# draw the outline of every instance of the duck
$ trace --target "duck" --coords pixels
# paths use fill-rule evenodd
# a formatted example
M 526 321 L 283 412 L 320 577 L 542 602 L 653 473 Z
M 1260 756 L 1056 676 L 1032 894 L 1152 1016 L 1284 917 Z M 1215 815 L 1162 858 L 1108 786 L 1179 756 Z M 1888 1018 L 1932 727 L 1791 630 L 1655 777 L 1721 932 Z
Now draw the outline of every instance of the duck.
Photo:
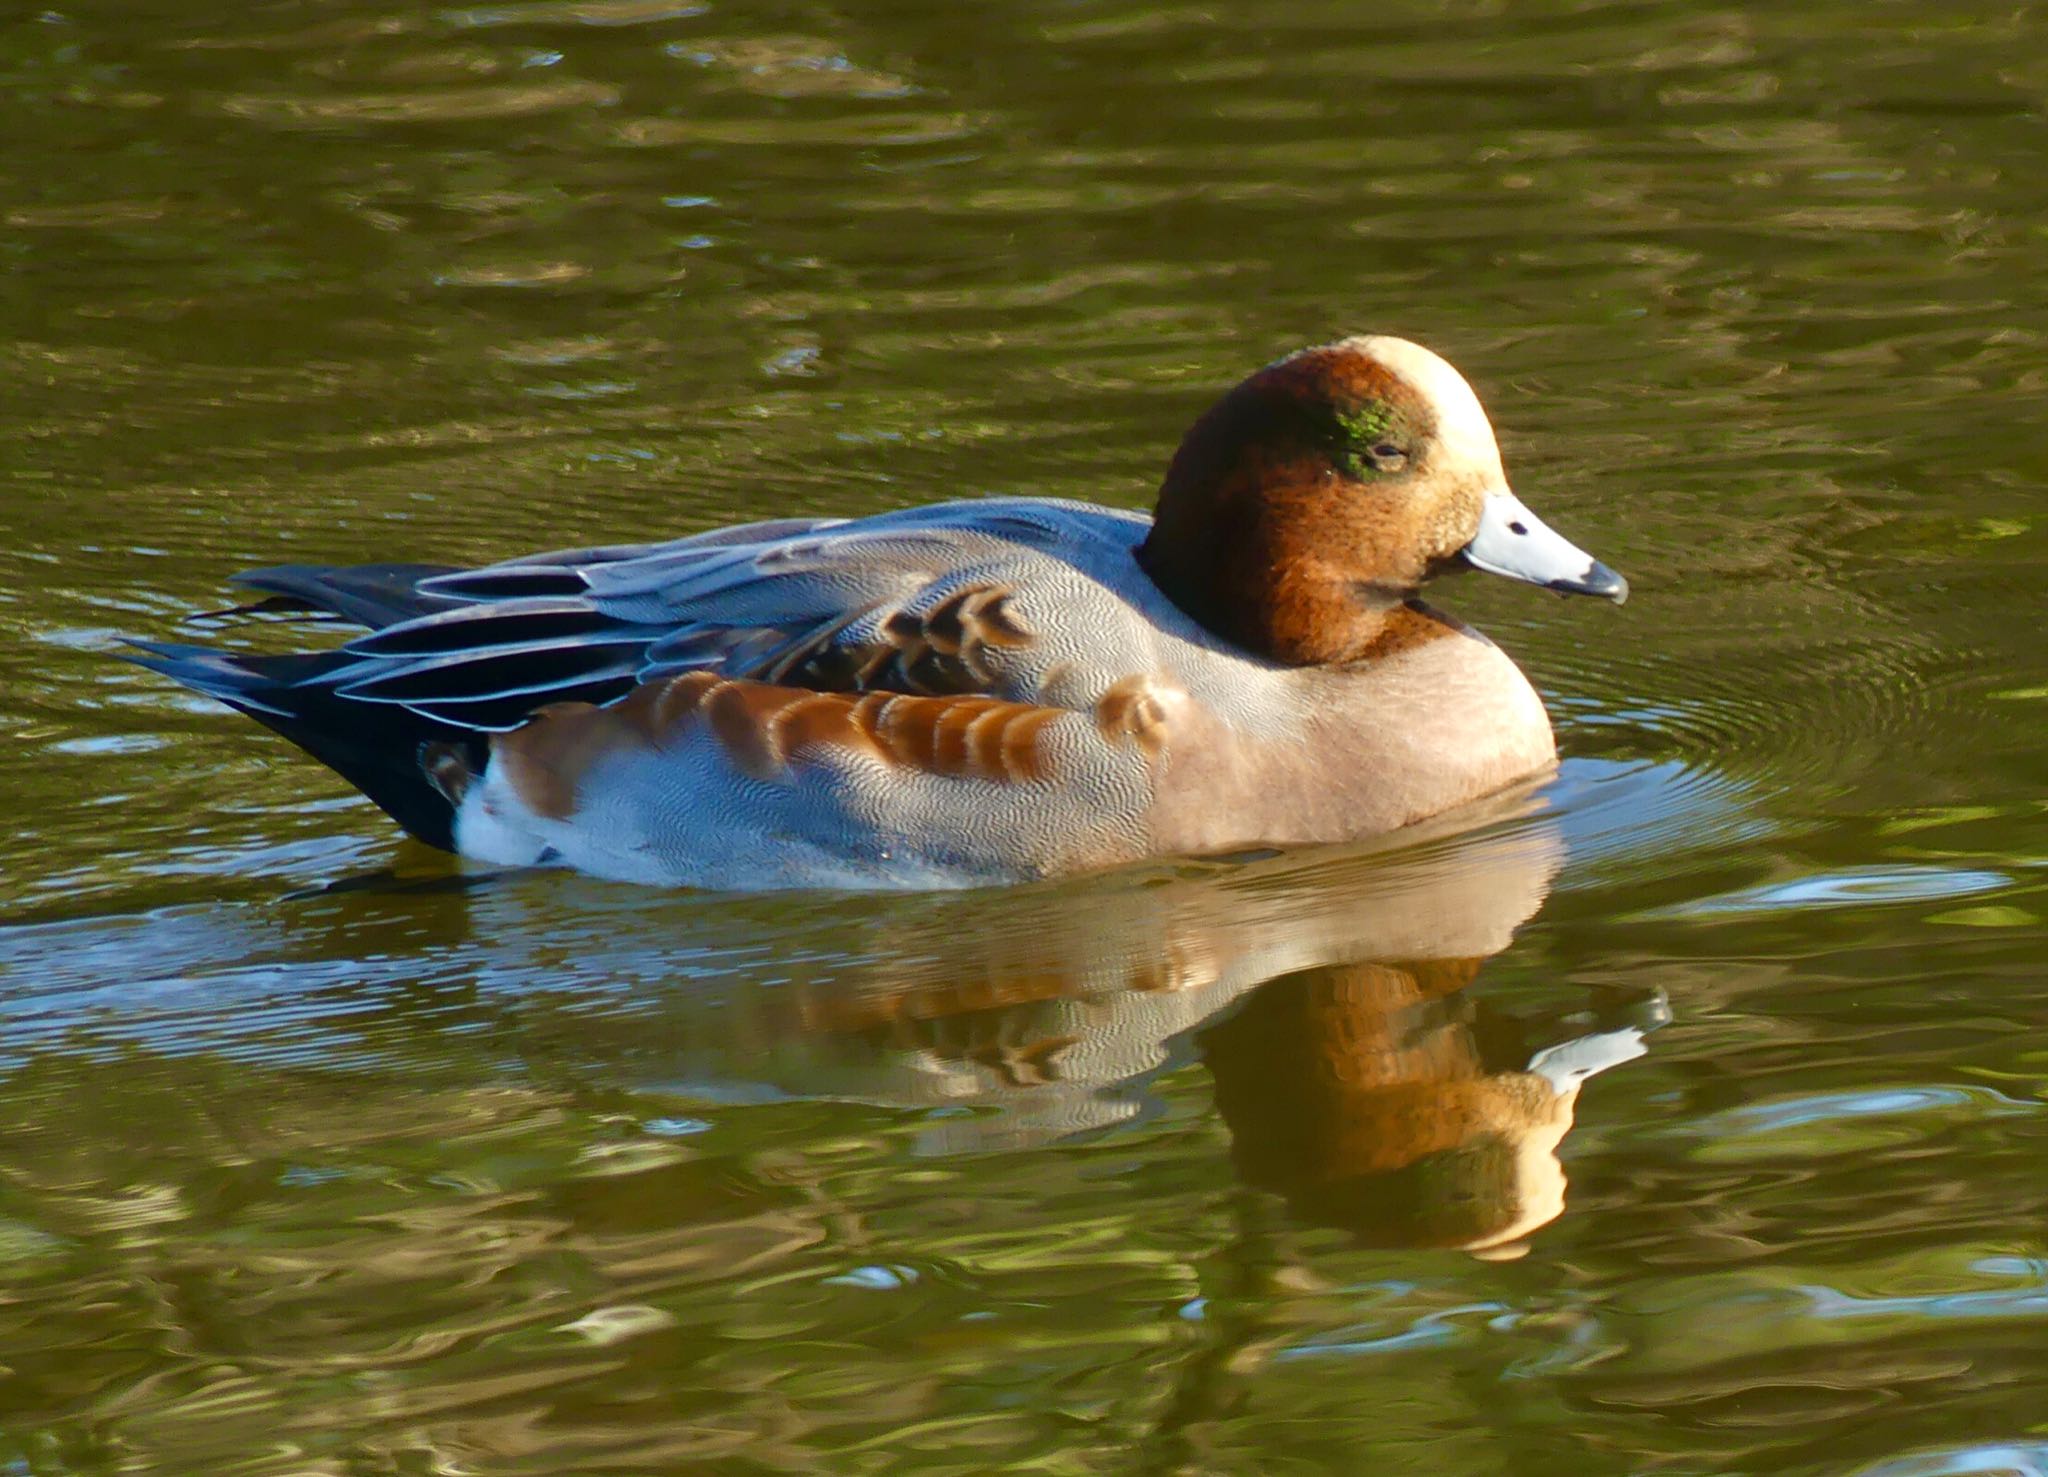
M 938 888 L 1023 883 L 1147 861 L 1351 841 L 1393 832 L 1545 776 L 1558 757 L 1544 702 L 1514 662 L 1486 636 L 1420 598 L 1433 577 L 1472 568 L 1562 593 L 1624 601 L 1627 581 L 1539 520 L 1511 491 L 1490 420 L 1466 378 L 1434 351 L 1399 337 L 1366 334 L 1302 349 L 1257 369 L 1198 416 L 1169 461 L 1152 515 L 1071 500 L 1010 495 L 957 500 L 851 518 L 773 518 L 657 542 L 554 551 L 471 568 L 437 564 L 279 565 L 233 578 L 259 598 L 237 612 L 294 611 L 366 629 L 326 650 L 258 654 L 164 641 L 129 641 L 128 658 L 237 709 L 335 770 L 420 841 L 494 867 L 557 866 L 638 884 L 739 890 Z

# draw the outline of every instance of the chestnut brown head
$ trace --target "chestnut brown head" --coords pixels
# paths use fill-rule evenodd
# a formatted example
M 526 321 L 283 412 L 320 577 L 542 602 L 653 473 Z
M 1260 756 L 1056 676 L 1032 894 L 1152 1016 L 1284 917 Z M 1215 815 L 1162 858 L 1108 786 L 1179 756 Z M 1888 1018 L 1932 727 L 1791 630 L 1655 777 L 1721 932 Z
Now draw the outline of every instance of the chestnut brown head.
M 1216 633 L 1260 655 L 1295 664 L 1345 661 L 1363 654 L 1380 634 L 1387 615 L 1438 571 L 1459 562 L 1562 591 L 1625 599 L 1626 582 L 1543 525 L 1510 492 L 1490 423 L 1469 385 L 1444 359 L 1414 343 L 1392 337 L 1359 337 L 1300 351 L 1260 370 L 1231 390 L 1195 422 L 1174 457 L 1161 490 L 1154 529 L 1139 555 L 1146 570 L 1176 603 Z

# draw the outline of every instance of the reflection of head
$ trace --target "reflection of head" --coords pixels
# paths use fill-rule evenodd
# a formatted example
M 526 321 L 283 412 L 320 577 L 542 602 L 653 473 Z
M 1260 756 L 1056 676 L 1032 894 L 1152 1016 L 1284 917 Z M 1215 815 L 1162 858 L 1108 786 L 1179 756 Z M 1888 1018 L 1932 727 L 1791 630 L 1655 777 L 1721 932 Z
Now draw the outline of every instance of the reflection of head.
M 1236 1013 L 1202 1033 L 1201 1042 L 1233 1140 L 1233 1156 L 1246 1182 L 1281 1193 L 1302 1217 L 1347 1228 L 1372 1245 L 1497 1249 L 1562 1212 L 1565 1182 L 1554 1151 L 1569 1127 L 1577 1092 L 1521 1070 L 1488 1072 L 1473 1027 L 1477 1006 L 1456 991 L 1477 972 L 1477 960 L 1354 965 L 1309 970 L 1273 981 L 1251 995 Z
M 1502 1237 L 1506 1226 L 1522 1222 L 1521 1156 L 1516 1146 L 1499 1134 L 1485 1133 L 1462 1145 L 1428 1154 L 1404 1166 L 1376 1174 L 1358 1174 L 1306 1188 L 1292 1198 L 1298 1211 L 1315 1219 L 1352 1228 L 1374 1245 L 1456 1247 L 1493 1243 Z

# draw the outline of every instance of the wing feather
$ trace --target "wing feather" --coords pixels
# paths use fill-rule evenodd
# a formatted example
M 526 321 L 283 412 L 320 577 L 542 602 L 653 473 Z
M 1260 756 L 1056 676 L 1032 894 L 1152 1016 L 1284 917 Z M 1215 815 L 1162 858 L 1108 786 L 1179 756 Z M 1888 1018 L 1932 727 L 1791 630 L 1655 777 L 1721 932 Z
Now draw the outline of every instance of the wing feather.
M 658 544 L 566 551 L 422 579 L 417 589 L 440 607 L 356 639 L 321 680 L 352 700 L 397 704 L 440 720 L 481 728 L 505 728 L 566 695 L 603 705 L 650 681 L 694 670 L 822 691 L 984 696 L 1036 702 L 1043 669 L 1053 665 L 1026 610 L 1036 594 L 1051 609 L 1078 587 L 1101 594 L 1101 613 L 1129 611 L 1101 587 L 1124 570 L 1149 521 L 1137 515 L 1048 500 L 1009 499 L 939 505 L 855 520 L 776 519 Z M 1128 650 L 1130 632 L 1092 631 L 1111 665 Z

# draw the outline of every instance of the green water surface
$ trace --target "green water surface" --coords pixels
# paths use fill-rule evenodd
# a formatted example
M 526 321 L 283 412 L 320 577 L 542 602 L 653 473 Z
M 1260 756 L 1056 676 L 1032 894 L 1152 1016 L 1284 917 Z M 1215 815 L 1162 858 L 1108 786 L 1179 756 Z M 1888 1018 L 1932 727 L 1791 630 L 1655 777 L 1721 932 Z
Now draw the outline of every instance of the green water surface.
M 237 7 L 61 0 L 0 15 L 0 1215 L 0 1473 L 410 1474 L 811 1473 L 1820 1473 L 1891 1477 L 2048 1473 L 2048 531 L 2048 10 L 1982 0 L 1459 0 L 1028 3 L 288 0 Z M 1368 328 L 1431 342 L 1479 386 L 1526 502 L 1634 583 L 1624 610 L 1471 576 L 1441 595 L 1514 654 L 1549 700 L 1567 759 L 1558 781 L 1464 834 L 991 892 L 882 898 L 672 896 L 561 875 L 468 876 L 255 726 L 108 656 L 121 632 L 203 641 L 235 569 L 293 560 L 483 560 L 794 512 L 857 513 L 991 491 L 1146 505 L 1179 432 L 1216 390 L 1288 348 Z

